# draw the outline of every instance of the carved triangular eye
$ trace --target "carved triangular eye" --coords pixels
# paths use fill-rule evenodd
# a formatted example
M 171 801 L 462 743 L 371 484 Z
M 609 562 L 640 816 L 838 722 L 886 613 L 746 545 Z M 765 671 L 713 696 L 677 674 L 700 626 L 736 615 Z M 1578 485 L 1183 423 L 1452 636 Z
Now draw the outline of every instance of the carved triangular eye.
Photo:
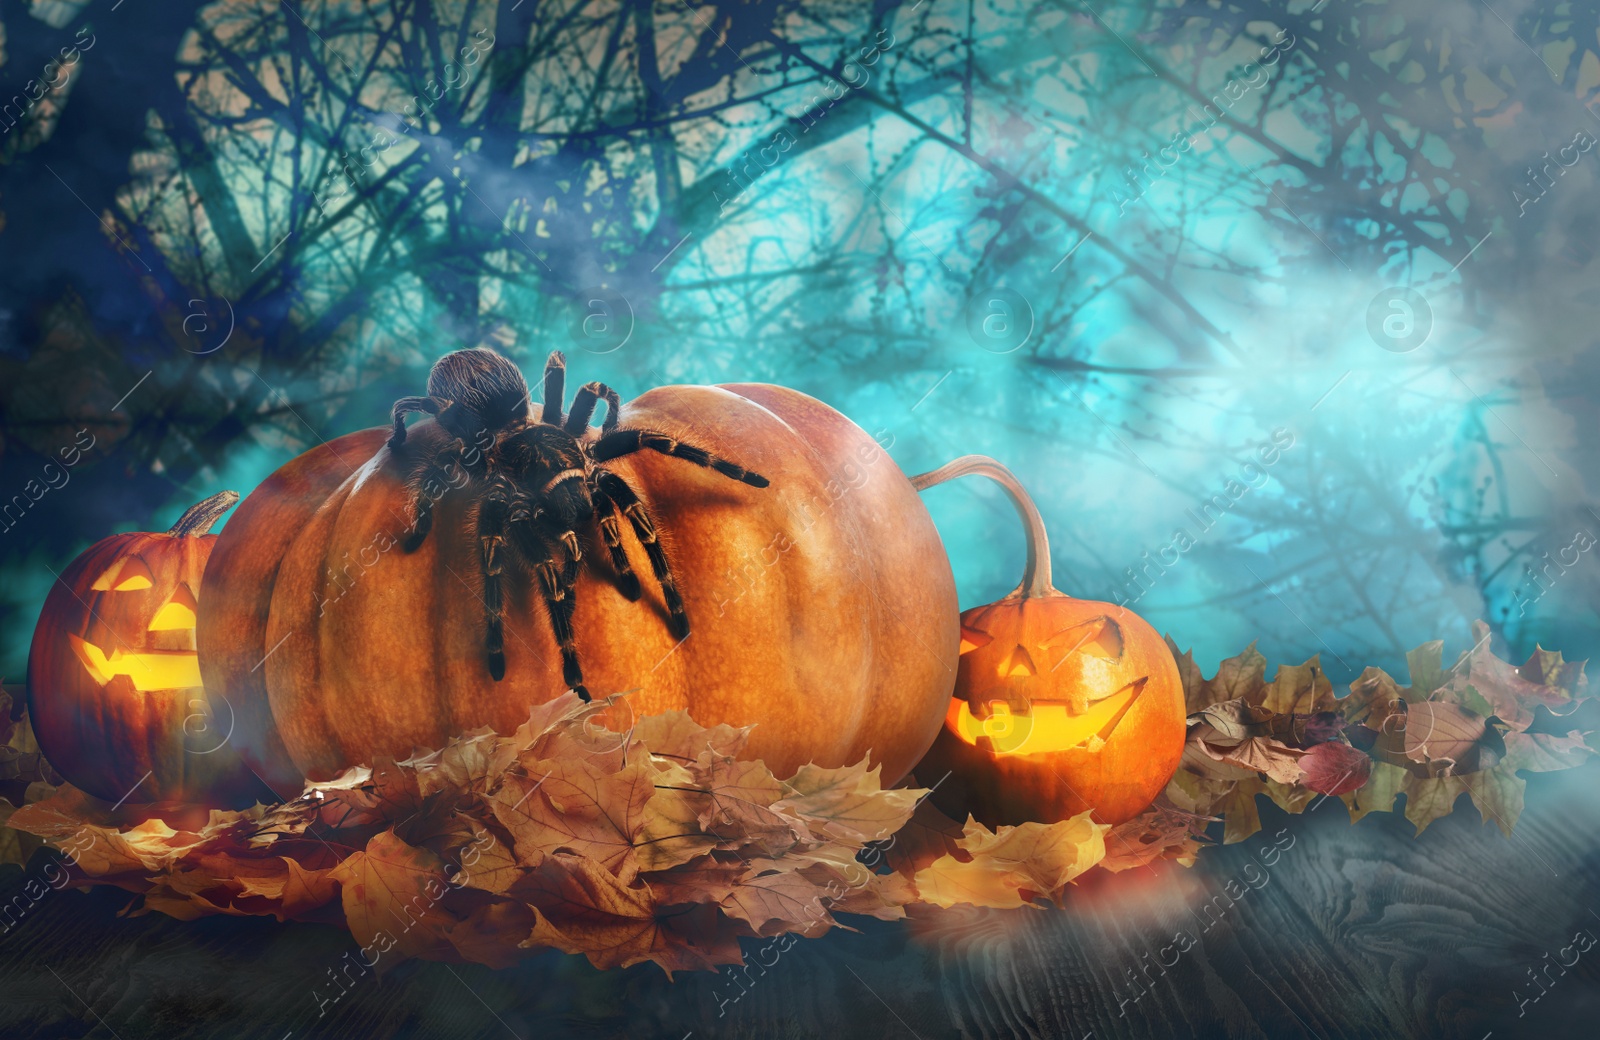
M 127 556 L 119 559 L 109 568 L 97 578 L 91 587 L 96 591 L 137 591 L 151 588 L 153 584 L 153 576 L 144 561 L 136 556 Z
M 961 640 L 958 654 L 965 654 L 986 645 L 994 638 L 986 632 L 961 624 L 960 629 Z
M 1015 677 L 1031 677 L 1038 673 L 1031 657 L 1023 646 L 1016 645 L 999 667 L 999 675 L 1006 678 Z
M 157 613 L 148 626 L 148 631 L 191 631 L 196 627 L 197 621 L 196 609 L 197 605 L 195 598 L 186 586 L 180 585 L 170 600 Z
M 1124 642 L 1120 627 L 1110 618 L 1102 616 L 1066 628 L 1049 637 L 1042 645 L 1047 648 L 1064 650 L 1063 659 L 1075 651 L 1104 658 L 1120 658 L 1124 651 Z

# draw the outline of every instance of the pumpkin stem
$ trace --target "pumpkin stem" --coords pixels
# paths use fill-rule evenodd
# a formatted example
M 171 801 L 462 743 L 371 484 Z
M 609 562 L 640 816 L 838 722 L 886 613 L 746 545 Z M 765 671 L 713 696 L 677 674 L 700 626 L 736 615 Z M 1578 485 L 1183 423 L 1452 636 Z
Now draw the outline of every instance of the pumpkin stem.
M 919 492 L 958 477 L 973 475 L 985 476 L 999 484 L 1009 496 L 1026 529 L 1027 557 L 1022 581 L 1011 595 L 1022 598 L 1036 598 L 1061 594 L 1051 584 L 1052 575 L 1048 535 L 1040 513 L 1027 491 L 1008 468 L 994 459 L 979 455 L 967 455 L 958 458 L 932 471 L 911 477 L 912 486 Z
M 175 537 L 188 537 L 208 534 L 212 525 L 239 501 L 240 495 L 236 492 L 230 490 L 217 493 L 192 506 L 184 513 L 167 533 Z

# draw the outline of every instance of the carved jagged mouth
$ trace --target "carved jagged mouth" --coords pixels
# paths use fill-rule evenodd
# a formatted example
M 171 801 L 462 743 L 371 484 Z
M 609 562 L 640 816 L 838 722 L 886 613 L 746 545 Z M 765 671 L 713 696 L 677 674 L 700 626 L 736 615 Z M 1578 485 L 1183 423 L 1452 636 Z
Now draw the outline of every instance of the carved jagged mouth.
M 991 715 L 987 718 L 974 717 L 966 700 L 953 700 L 947 714 L 946 724 L 952 732 L 967 743 L 982 747 L 997 755 L 1031 755 L 1079 749 L 1098 750 L 1110 736 L 1145 688 L 1146 680 L 1140 679 L 1115 693 L 1091 704 L 1086 711 L 1072 715 L 1062 702 L 1035 701 L 1027 714 L 1012 714 L 1008 703 L 998 700 L 991 703 Z
M 69 632 L 69 642 L 78 658 L 88 672 L 103 686 L 119 675 L 127 676 L 137 691 L 148 691 L 182 689 L 203 686 L 196 652 L 188 651 L 127 653 L 120 648 L 115 649 L 109 657 L 97 646 Z

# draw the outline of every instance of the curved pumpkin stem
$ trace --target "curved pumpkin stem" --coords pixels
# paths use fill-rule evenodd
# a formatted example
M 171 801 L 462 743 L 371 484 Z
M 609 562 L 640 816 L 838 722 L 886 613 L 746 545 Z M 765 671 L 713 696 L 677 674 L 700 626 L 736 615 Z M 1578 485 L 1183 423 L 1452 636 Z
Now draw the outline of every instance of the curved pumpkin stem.
M 1048 535 L 1040 513 L 1027 491 L 1008 468 L 994 459 L 979 455 L 967 455 L 958 458 L 932 471 L 910 477 L 913 487 L 919 492 L 950 480 L 967 475 L 981 475 L 993 480 L 1004 489 L 1019 514 L 1026 530 L 1027 558 L 1022 582 L 1011 595 L 1023 598 L 1035 598 L 1062 594 L 1051 585 L 1052 575 Z
M 209 534 L 211 526 L 240 500 L 239 493 L 229 490 L 220 492 L 207 498 L 191 507 L 184 513 L 167 533 L 174 537 L 189 537 Z

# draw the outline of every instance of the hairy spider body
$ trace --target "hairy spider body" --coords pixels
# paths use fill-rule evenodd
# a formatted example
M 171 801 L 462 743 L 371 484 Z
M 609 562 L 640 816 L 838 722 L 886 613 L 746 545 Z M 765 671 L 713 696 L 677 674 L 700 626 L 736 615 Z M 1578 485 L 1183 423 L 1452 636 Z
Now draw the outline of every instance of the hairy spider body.
M 507 573 L 533 580 L 542 596 L 562 658 L 563 680 L 588 701 L 572 628 L 581 544 L 578 532 L 593 521 L 607 550 L 620 592 L 631 601 L 639 598 L 642 589 L 623 548 L 621 526 L 625 521 L 645 551 L 667 607 L 669 631 L 680 641 L 689 635 L 689 619 L 651 515 L 631 485 L 602 464 L 645 449 L 681 459 L 757 488 L 768 487 L 768 479 L 705 449 L 650 430 L 619 429 L 621 402 L 618 393 L 597 381 L 581 387 L 564 417 L 565 361 L 559 350 L 548 357 L 543 378 L 544 399 L 538 418 L 533 418 L 528 385 L 513 362 L 485 348 L 455 351 L 438 360 L 429 375 L 427 396 L 402 398 L 393 405 L 390 450 L 406 462 L 412 522 L 400 545 L 409 554 L 422 545 L 431 531 L 435 500 L 443 494 L 463 494 L 471 500 L 470 521 L 478 546 L 483 589 L 486 665 L 496 682 L 505 675 L 503 624 Z M 404 417 L 413 411 L 431 414 L 450 437 L 415 451 L 408 442 Z M 596 407 L 607 405 L 599 439 L 586 439 Z

